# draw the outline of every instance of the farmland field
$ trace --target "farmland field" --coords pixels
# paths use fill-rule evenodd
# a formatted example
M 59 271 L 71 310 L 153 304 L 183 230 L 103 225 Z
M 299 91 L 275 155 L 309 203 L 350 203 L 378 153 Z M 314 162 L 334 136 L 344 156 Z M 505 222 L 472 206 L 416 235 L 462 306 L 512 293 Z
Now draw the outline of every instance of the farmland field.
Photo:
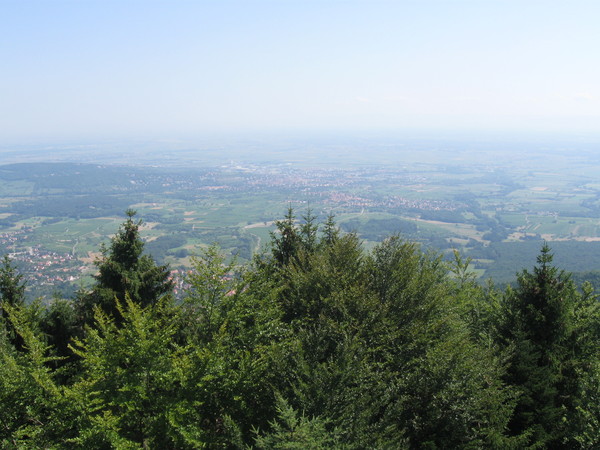
M 0 236 L 4 253 L 9 253 L 29 277 L 32 295 L 65 289 L 89 279 L 102 243 L 106 244 L 123 220 L 126 208 L 134 208 L 143 222 L 142 231 L 148 252 L 159 262 L 169 263 L 173 269 L 183 271 L 189 264 L 189 256 L 214 242 L 243 263 L 267 247 L 275 222 L 292 206 L 299 222 L 309 209 L 322 221 L 331 213 L 344 232 L 357 232 L 367 248 L 395 233 L 449 256 L 455 247 L 472 259 L 471 269 L 482 280 L 492 275 L 498 283 L 512 280 L 517 269 L 531 266 L 544 239 L 554 248 L 557 264 L 571 271 L 600 271 L 600 189 L 600 163 L 589 145 L 567 150 L 533 145 L 525 153 L 518 144 L 507 150 L 487 147 L 475 149 L 472 144 L 454 144 L 451 149 L 432 148 L 430 142 L 412 142 L 412 147 L 369 144 L 370 159 L 350 146 L 343 149 L 330 145 L 318 154 L 307 151 L 257 151 L 252 160 L 231 148 L 226 159 L 213 152 L 200 153 L 203 158 L 192 158 L 188 151 L 171 153 L 167 164 L 162 153 L 143 153 L 135 165 L 125 165 L 115 156 L 109 165 L 107 154 L 83 163 L 73 163 L 69 152 L 51 161 L 0 165 Z M 581 253 L 586 255 L 585 264 L 581 263 Z

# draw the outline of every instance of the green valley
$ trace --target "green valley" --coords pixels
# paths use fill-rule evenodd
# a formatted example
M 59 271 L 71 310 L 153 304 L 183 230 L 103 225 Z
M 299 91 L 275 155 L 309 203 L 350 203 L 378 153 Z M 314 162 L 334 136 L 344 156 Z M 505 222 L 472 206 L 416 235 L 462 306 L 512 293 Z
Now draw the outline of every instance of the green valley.
M 148 152 L 138 165 L 127 165 L 115 158 L 113 163 L 68 163 L 69 154 L 50 162 L 6 164 L 0 167 L 0 242 L 30 278 L 32 295 L 51 295 L 53 290 L 71 290 L 89 282 L 99 245 L 114 233 L 127 208 L 134 208 L 142 219 L 147 250 L 160 262 L 169 263 L 173 269 L 183 271 L 190 265 L 189 257 L 214 242 L 243 263 L 264 247 L 274 229 L 273 223 L 290 205 L 300 219 L 309 210 L 321 220 L 332 213 L 343 230 L 356 232 L 367 249 L 394 233 L 450 256 L 455 248 L 472 259 L 470 268 L 482 281 L 490 277 L 501 283 L 513 281 L 516 268 L 532 263 L 543 241 L 550 242 L 560 265 L 570 271 L 585 272 L 600 270 L 600 180 L 597 176 L 600 163 L 585 145 L 575 151 L 541 146 L 522 153 L 516 145 L 499 156 L 496 148 L 473 149 L 468 145 L 437 149 L 429 142 L 417 142 L 407 146 L 371 145 L 372 162 L 367 162 L 356 147 L 347 148 L 343 164 L 341 148 L 325 145 L 317 161 L 317 150 L 289 150 L 285 157 L 278 152 L 257 151 L 252 160 L 228 148 L 224 153 L 237 160 L 226 160 L 214 153 L 204 161 L 192 161 L 190 152 L 170 152 L 168 163 L 159 152 Z

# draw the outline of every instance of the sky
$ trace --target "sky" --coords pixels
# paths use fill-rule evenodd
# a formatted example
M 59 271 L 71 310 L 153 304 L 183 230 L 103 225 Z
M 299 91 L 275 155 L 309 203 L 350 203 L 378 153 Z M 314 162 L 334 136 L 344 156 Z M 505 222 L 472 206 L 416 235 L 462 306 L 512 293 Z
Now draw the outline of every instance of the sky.
M 480 132 L 598 133 L 600 125 L 600 1 L 468 0 L 345 1 L 341 0 L 218 1 L 0 0 L 0 142 L 46 139 L 147 138 L 172 138 L 210 133 L 385 130 L 456 130 Z

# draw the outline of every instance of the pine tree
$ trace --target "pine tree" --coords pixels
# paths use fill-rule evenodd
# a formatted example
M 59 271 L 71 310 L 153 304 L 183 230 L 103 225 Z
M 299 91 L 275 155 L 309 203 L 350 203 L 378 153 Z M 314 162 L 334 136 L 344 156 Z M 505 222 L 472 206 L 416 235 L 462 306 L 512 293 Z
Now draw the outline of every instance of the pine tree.
M 41 318 L 40 325 L 41 331 L 46 335 L 48 344 L 52 346 L 54 352 L 59 358 L 52 363 L 55 368 L 62 367 L 74 360 L 74 356 L 72 352 L 68 347 L 72 338 L 76 336 L 80 330 L 78 328 L 73 302 L 56 296 L 46 308 Z
M 523 271 L 518 277 L 518 287 L 514 290 L 509 289 L 504 300 L 502 321 L 499 331 L 499 339 L 502 346 L 510 352 L 509 363 L 505 381 L 519 390 L 520 394 L 509 428 L 513 435 L 523 434 L 530 436 L 531 445 L 547 446 L 552 448 L 572 446 L 580 428 L 586 426 L 576 421 L 582 401 L 582 382 L 586 371 L 597 363 L 597 334 L 589 326 L 597 328 L 587 316 L 593 310 L 581 307 L 590 300 L 580 294 L 567 274 L 552 265 L 553 258 L 548 245 L 544 244 L 533 272 Z M 579 339 L 575 333 L 587 335 L 594 334 L 596 339 Z
M 127 295 L 133 302 L 143 306 L 154 304 L 162 297 L 172 291 L 173 286 L 168 265 L 158 266 L 151 256 L 143 254 L 144 244 L 138 231 L 143 221 L 134 219 L 136 212 L 130 209 L 126 211 L 127 219 L 112 239 L 110 248 L 102 247 L 102 257 L 95 263 L 98 268 L 99 272 L 95 277 L 96 283 L 91 293 L 78 293 L 78 308 L 80 315 L 86 323 L 90 323 L 93 313 L 93 306 L 98 305 L 107 313 L 118 319 L 119 315 L 117 302 L 123 304 Z
M 323 227 L 323 236 L 319 244 L 322 246 L 330 246 L 338 240 L 339 236 L 339 229 L 336 224 L 334 218 L 334 216 L 331 212 L 327 217 L 327 219 Z
M 10 258 L 5 254 L 0 266 L 0 299 L 13 307 L 24 303 L 25 284 L 22 282 L 23 275 L 18 273 Z M 3 318 L 5 315 L 3 311 Z
M 281 267 L 287 265 L 292 258 L 297 255 L 301 242 L 300 234 L 295 222 L 295 217 L 292 207 L 290 206 L 283 220 L 275 222 L 278 233 L 271 233 L 272 254 L 277 264 Z
M 311 208 L 309 207 L 306 214 L 301 218 L 305 221 L 300 227 L 300 236 L 302 247 L 306 252 L 311 253 L 315 250 L 317 242 L 317 235 L 318 227 L 316 223 L 316 218 L 312 212 Z
M 23 306 L 25 297 L 25 285 L 22 280 L 23 275 L 18 273 L 15 267 L 9 257 L 5 255 L 0 266 L 0 319 L 3 323 L 3 332 L 7 333 L 10 342 L 18 349 L 22 349 L 23 341 L 20 335 L 16 332 L 12 323 L 8 318 L 7 308 Z

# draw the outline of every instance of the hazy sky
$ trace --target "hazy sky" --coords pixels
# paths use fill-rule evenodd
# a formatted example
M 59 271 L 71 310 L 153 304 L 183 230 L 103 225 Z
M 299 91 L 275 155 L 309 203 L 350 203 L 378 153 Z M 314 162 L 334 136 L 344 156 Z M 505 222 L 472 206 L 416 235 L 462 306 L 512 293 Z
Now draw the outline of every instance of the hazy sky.
M 382 130 L 433 129 L 543 131 L 600 131 L 600 1 L 502 0 L 334 1 L 330 0 L 228 1 L 118 1 L 0 0 L 0 141 L 40 138 L 147 137 L 255 130 Z

